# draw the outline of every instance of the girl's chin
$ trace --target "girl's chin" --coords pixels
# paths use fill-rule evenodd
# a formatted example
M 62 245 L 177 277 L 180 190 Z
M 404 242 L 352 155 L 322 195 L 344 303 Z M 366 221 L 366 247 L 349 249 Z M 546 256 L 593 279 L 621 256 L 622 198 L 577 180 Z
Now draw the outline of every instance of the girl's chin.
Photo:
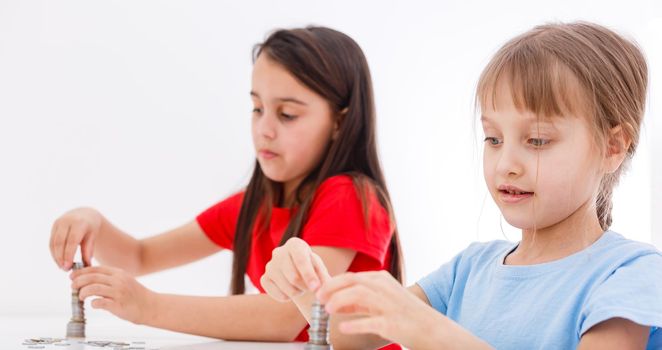
M 525 218 L 525 215 L 510 215 L 502 213 L 502 214 L 506 222 L 511 226 L 517 229 L 523 230 L 527 230 L 532 228 L 536 225 L 530 220 L 530 216 Z
M 283 183 L 290 181 L 290 177 L 286 176 L 279 172 L 273 171 L 269 171 L 272 169 L 266 169 L 262 166 L 262 171 L 265 176 L 265 177 L 274 182 Z

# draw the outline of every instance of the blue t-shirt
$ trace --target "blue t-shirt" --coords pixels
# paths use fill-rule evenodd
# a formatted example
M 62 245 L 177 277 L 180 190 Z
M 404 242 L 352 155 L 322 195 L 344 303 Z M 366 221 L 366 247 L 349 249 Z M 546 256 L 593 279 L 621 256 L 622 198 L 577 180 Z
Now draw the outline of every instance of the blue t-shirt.
M 497 349 L 576 349 L 581 336 L 594 325 L 611 318 L 620 317 L 651 328 L 647 349 L 662 349 L 662 313 L 662 253 L 650 245 L 629 240 L 614 232 L 607 231 L 592 245 L 577 253 L 553 262 L 524 266 L 503 265 L 504 257 L 516 248 L 517 243 L 502 241 L 472 244 L 452 260 L 418 282 L 433 307 Z

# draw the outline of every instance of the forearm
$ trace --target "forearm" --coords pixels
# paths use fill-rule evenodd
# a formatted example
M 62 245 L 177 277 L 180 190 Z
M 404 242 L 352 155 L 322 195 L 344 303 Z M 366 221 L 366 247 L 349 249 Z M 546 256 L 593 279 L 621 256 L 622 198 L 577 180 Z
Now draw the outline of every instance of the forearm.
M 435 349 L 480 350 L 493 349 L 489 345 L 453 321 L 434 310 L 430 309 L 423 315 L 408 327 L 399 329 L 392 329 L 393 334 L 382 334 L 383 338 L 374 334 L 364 334 L 350 335 L 341 333 L 338 326 L 344 321 L 361 318 L 361 316 L 349 316 L 337 314 L 331 318 L 331 342 L 336 350 L 355 349 L 378 349 L 393 342 L 384 338 L 392 339 L 413 350 L 423 349 L 437 350 Z
M 103 216 L 97 240 L 95 245 L 94 256 L 101 264 L 122 269 L 134 275 L 138 275 L 140 271 L 140 265 L 141 245 L 140 241 L 117 228 Z
M 412 349 L 429 349 L 486 350 L 493 349 L 490 345 L 465 329 L 455 322 L 440 313 L 438 313 L 430 319 L 430 322 L 424 322 L 420 328 L 420 337 L 414 338 L 416 343 L 411 346 Z
M 204 297 L 163 294 L 155 294 L 152 305 L 148 305 L 145 318 L 143 323 L 150 326 L 186 333 L 215 338 L 230 340 L 277 341 L 293 341 L 306 325 L 306 321 L 297 308 L 293 303 L 280 303 L 263 294 L 255 295 L 244 295 L 221 297 Z
M 413 350 L 435 350 L 439 349 L 456 350 L 487 350 L 493 348 L 483 341 L 455 324 L 455 326 L 450 325 L 445 329 L 440 328 L 436 329 L 432 329 L 426 325 L 419 325 L 421 326 L 416 335 L 412 334 L 409 338 L 415 339 L 410 342 L 402 342 L 403 345 Z M 331 322 L 331 342 L 335 350 L 366 349 L 378 349 L 393 342 L 372 334 L 352 335 L 341 334 L 338 328 L 338 324 L 345 320 L 349 320 L 352 318 L 344 317 L 335 317 Z

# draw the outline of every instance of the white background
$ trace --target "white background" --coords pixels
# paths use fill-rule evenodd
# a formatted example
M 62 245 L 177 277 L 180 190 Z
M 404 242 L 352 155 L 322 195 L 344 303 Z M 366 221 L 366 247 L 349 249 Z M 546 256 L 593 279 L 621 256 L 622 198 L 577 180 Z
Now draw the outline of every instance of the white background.
M 249 132 L 251 48 L 275 28 L 318 24 L 332 27 L 351 35 L 364 49 L 372 70 L 378 109 L 378 134 L 381 157 L 395 208 L 405 254 L 409 282 L 413 282 L 452 257 L 472 241 L 500 238 L 518 239 L 517 231 L 499 225 L 500 215 L 485 190 L 481 174 L 479 130 L 474 131 L 473 94 L 478 75 L 496 49 L 508 39 L 537 24 L 550 21 L 591 20 L 607 25 L 637 40 L 648 56 L 651 75 L 650 100 L 639 151 L 630 171 L 616 191 L 613 228 L 630 238 L 662 245 L 662 150 L 660 113 L 662 109 L 662 6 L 654 0 L 622 2 L 559 0 L 542 2 L 528 1 L 326 1 L 54 1 L 0 0 L 0 272 L 0 314 L 66 314 L 69 310 L 69 279 L 51 260 L 47 245 L 52 221 L 68 209 L 86 204 L 97 208 L 118 226 L 138 237 L 146 237 L 187 222 L 204 209 L 246 184 L 254 158 Z M 232 257 L 226 252 L 187 266 L 141 278 L 142 282 L 155 291 L 219 296 L 227 292 Z

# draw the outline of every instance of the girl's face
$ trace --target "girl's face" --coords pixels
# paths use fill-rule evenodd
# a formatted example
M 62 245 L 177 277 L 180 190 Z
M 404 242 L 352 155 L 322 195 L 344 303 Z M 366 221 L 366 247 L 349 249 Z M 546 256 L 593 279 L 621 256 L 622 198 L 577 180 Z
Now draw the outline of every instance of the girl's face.
M 253 67 L 251 97 L 253 102 L 252 123 L 252 137 L 257 159 L 264 174 L 271 180 L 284 183 L 286 192 L 294 188 L 322 161 L 322 157 L 335 134 L 336 124 L 330 106 L 326 100 L 306 87 L 280 65 L 276 63 L 265 54 L 260 54 Z
M 485 136 L 484 155 L 484 176 L 491 195 L 508 223 L 523 230 L 544 229 L 563 221 L 582 208 L 591 208 L 595 200 L 603 172 L 601 172 L 601 157 L 587 123 L 585 117 L 567 116 L 539 119 L 534 113 L 518 110 L 513 103 L 508 92 L 497 97 L 498 111 L 492 108 L 493 103 L 486 103 L 481 120 Z

